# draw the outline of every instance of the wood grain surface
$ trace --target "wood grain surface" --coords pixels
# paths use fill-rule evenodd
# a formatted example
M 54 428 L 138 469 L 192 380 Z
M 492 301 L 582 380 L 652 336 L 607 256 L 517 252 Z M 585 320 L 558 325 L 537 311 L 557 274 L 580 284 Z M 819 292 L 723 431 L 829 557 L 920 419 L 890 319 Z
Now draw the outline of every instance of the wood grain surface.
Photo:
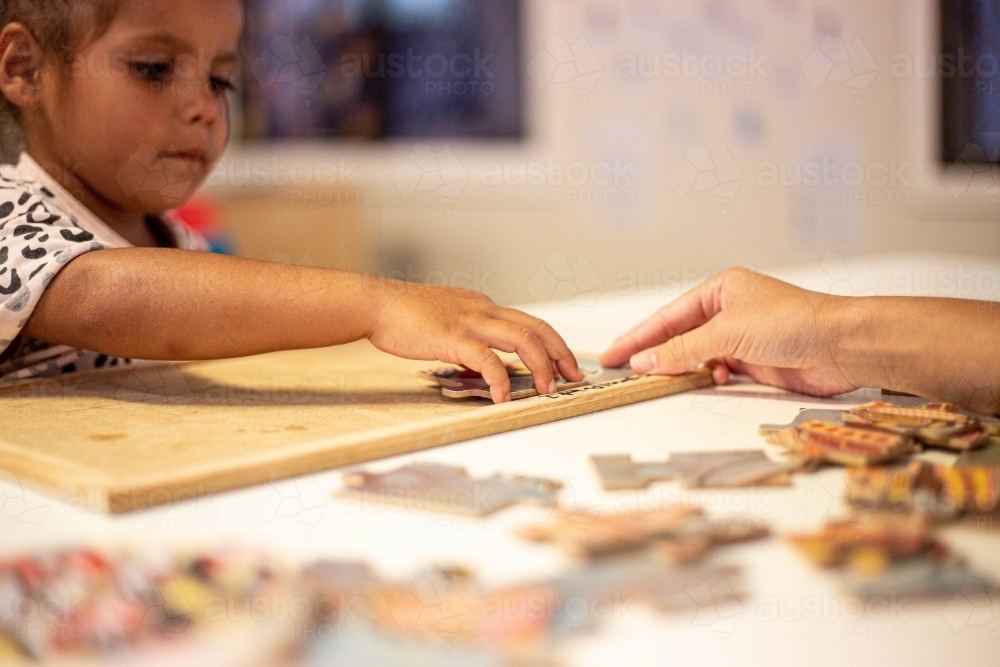
M 710 372 L 698 371 L 675 377 L 638 377 L 495 405 L 483 399 L 451 400 L 416 376 L 431 364 L 391 357 L 364 341 L 334 348 L 282 352 L 238 359 L 153 365 L 53 379 L 28 381 L 0 389 L 0 473 L 46 491 L 53 497 L 97 511 L 124 512 L 235 488 L 522 428 L 656 398 L 711 384 Z

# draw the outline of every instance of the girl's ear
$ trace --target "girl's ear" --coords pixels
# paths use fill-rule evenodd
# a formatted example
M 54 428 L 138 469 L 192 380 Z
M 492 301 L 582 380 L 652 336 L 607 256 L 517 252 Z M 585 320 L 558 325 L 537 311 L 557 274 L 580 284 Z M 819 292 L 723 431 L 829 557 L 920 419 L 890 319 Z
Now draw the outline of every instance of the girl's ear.
M 36 104 L 40 90 L 40 73 L 44 63 L 44 56 L 38 42 L 27 27 L 20 23 L 8 23 L 0 33 L 0 91 L 12 104 L 20 109 L 28 109 Z

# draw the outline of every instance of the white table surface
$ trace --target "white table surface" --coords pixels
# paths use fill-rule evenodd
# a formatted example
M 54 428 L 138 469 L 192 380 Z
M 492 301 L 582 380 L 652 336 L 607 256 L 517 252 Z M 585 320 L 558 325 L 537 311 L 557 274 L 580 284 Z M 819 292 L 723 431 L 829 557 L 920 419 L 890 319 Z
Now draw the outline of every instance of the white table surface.
M 332 496 L 340 486 L 340 472 L 329 471 L 116 517 L 89 513 L 9 481 L 0 481 L 0 553 L 7 554 L 65 545 L 220 544 L 234 541 L 273 550 L 304 562 L 319 558 L 364 560 L 386 578 L 405 578 L 433 564 L 468 565 L 487 585 L 542 580 L 565 571 L 572 564 L 552 547 L 525 542 L 511 534 L 512 527 L 544 517 L 549 510 L 522 505 L 479 520 L 385 507 L 368 507 Z M 834 575 L 816 569 L 779 538 L 718 549 L 708 562 L 741 564 L 750 592 L 743 601 L 715 610 L 668 616 L 645 609 L 640 603 L 623 604 L 606 628 L 568 642 L 561 656 L 569 665 L 696 665 L 1000 665 L 1000 603 L 995 597 L 971 600 L 961 597 L 867 608 L 840 592 Z M 663 482 L 643 491 L 602 492 L 587 463 L 588 454 L 629 453 L 640 459 L 663 458 L 670 451 L 763 447 L 757 425 L 789 422 L 801 408 L 856 403 L 878 395 L 865 390 L 833 399 L 816 399 L 739 381 L 733 384 L 374 462 L 364 467 L 384 471 L 414 460 L 464 465 L 474 474 L 505 472 L 553 477 L 565 483 L 560 502 L 568 506 L 606 511 L 655 506 L 680 499 L 701 503 L 713 517 L 734 514 L 767 518 L 775 534 L 815 528 L 826 517 L 845 513 L 842 470 L 833 467 L 814 475 L 798 475 L 788 488 L 692 491 Z M 1000 259 L 937 255 L 897 254 L 863 257 L 827 256 L 822 262 L 769 272 L 809 288 L 840 294 L 932 294 L 1000 300 Z M 574 301 L 527 306 L 529 310 L 548 319 L 577 350 L 602 350 L 612 337 L 677 294 L 676 281 L 664 280 L 654 294 L 620 295 L 611 290 Z M 953 527 L 942 534 L 979 571 L 1000 579 L 1000 531 Z

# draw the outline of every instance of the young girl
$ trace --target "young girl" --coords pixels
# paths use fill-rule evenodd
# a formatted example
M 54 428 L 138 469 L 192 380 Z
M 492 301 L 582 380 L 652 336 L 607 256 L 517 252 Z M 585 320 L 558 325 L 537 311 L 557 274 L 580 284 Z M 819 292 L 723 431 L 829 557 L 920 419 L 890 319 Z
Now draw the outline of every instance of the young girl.
M 463 364 L 484 374 L 496 402 L 510 400 L 507 372 L 493 349 L 517 353 L 531 371 L 539 392 L 554 391 L 554 371 L 573 381 L 581 378 L 577 363 L 559 335 L 544 322 L 516 310 L 499 307 L 477 292 L 412 284 L 332 270 L 282 265 L 203 253 L 204 241 L 163 215 L 198 188 L 223 150 L 229 134 L 227 93 L 236 69 L 243 10 L 240 0 L 5 0 L 0 7 L 0 116 L 26 148 L 17 164 L 0 170 L 0 381 L 128 363 L 129 359 L 188 360 L 248 355 L 283 349 L 327 346 L 366 338 L 383 351 L 413 359 L 433 359 Z

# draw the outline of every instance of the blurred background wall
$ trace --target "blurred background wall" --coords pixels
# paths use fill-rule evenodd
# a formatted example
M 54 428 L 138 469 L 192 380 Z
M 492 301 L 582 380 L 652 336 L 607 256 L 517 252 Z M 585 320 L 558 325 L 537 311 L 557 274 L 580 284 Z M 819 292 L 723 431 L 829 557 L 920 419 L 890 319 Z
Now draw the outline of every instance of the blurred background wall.
M 273 260 L 346 268 L 413 280 L 481 289 L 500 303 L 526 303 L 568 299 L 584 302 L 604 293 L 655 293 L 688 285 L 732 264 L 759 268 L 832 257 L 849 272 L 857 255 L 886 250 L 929 250 L 992 254 L 1000 252 L 997 158 L 988 130 L 948 160 L 942 159 L 941 17 L 948 0 L 741 0 L 495 0 L 485 3 L 438 0 L 382 3 L 383 19 L 373 24 L 363 2 L 257 1 L 251 5 L 242 98 L 235 106 L 238 135 L 196 202 L 222 219 L 224 237 L 238 254 Z M 415 43 L 430 72 L 400 74 L 378 64 L 378 57 L 404 53 Z M 973 81 L 983 99 L 1000 100 L 995 54 Z M 979 7 L 995 19 L 998 2 L 986 0 Z

